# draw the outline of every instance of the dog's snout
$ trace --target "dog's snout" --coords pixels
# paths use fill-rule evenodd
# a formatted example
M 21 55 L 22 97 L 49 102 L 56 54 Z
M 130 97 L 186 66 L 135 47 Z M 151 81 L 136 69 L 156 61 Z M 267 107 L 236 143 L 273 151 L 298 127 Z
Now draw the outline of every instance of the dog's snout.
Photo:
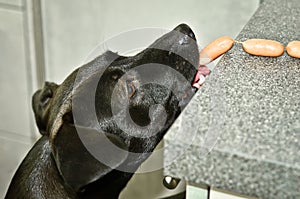
M 193 32 L 189 26 L 185 24 L 181 24 L 177 26 L 174 30 L 178 31 L 184 34 L 185 35 L 189 36 L 187 37 L 184 39 L 183 37 L 183 40 L 186 40 L 187 43 L 189 38 L 188 37 L 193 38 L 191 39 L 196 40 L 195 36 Z

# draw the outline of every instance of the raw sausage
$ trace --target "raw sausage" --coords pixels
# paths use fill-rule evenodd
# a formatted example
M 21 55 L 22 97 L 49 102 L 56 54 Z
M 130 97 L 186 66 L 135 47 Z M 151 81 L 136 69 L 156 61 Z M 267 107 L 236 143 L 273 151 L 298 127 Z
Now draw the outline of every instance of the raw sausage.
M 292 57 L 296 58 L 300 58 L 300 41 L 293 41 L 287 44 L 289 45 L 286 46 L 286 50 L 289 56 L 290 55 Z
M 261 56 L 265 56 L 276 57 L 282 55 L 284 51 L 284 46 L 280 43 L 276 41 L 272 40 L 260 39 L 250 39 L 243 42 L 242 43 L 243 48 L 245 51 L 246 52 L 252 55 Z
M 234 40 L 228 36 L 224 36 L 220 37 L 215 40 L 202 49 L 200 53 L 200 65 L 205 65 L 209 63 L 217 58 L 229 50 L 230 50 L 234 43 Z

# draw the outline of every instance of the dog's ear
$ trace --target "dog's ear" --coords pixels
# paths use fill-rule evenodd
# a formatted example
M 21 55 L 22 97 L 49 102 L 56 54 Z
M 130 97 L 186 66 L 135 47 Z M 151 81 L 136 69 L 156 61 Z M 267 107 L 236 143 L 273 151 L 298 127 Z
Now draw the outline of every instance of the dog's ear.
M 58 87 L 58 85 L 54 83 L 50 82 L 45 82 L 43 88 L 39 90 L 33 95 L 32 100 L 32 107 L 34 112 L 36 123 L 41 134 L 43 135 L 48 134 L 46 131 L 47 124 L 49 115 L 49 110 L 51 106 L 51 102 L 53 98 Z
M 81 192 L 85 186 L 99 179 L 119 166 L 124 162 L 128 155 L 126 144 L 118 137 L 114 135 L 105 133 L 89 128 L 82 127 L 66 122 L 64 123 L 52 141 L 52 145 L 53 153 L 58 169 L 66 184 L 78 192 Z

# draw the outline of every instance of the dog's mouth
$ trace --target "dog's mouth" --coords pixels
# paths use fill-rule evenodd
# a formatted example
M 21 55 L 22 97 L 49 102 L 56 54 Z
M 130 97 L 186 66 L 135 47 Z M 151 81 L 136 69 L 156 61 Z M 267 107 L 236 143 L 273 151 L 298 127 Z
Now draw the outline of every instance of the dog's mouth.
M 204 84 L 205 80 L 207 77 L 211 72 L 211 70 L 205 65 L 200 65 L 199 59 L 200 60 L 199 54 L 200 55 L 198 44 L 197 45 L 196 37 L 194 33 L 188 25 L 184 24 L 180 24 L 180 25 L 176 27 L 173 31 L 177 32 L 175 34 L 179 33 L 179 39 L 176 40 L 170 50 L 172 52 L 175 48 L 175 53 L 176 53 L 180 56 L 181 56 L 191 64 L 193 65 L 196 70 L 192 72 L 192 76 L 194 77 L 192 81 L 189 80 L 191 84 L 192 88 L 192 91 L 191 89 L 187 89 L 185 93 L 181 103 L 185 105 L 190 101 L 191 97 L 191 92 L 194 93 Z M 180 69 L 182 74 L 188 74 L 188 76 L 191 76 L 191 74 L 183 69 Z M 176 51 L 176 49 L 177 48 L 180 50 Z
M 200 65 L 193 81 L 192 86 L 193 87 L 197 89 L 199 89 L 204 83 L 206 78 L 211 72 L 209 68 L 205 65 Z
M 197 66 L 197 71 L 192 82 L 192 87 L 196 89 L 198 89 L 202 86 L 205 81 L 206 78 L 210 73 L 211 72 L 209 68 L 205 65 L 200 65 L 199 59 L 201 58 L 199 56 L 195 56 L 197 57 L 197 59 L 196 61 L 190 60 L 193 65 Z M 193 32 L 190 28 L 190 27 L 185 24 L 182 24 L 178 26 L 173 30 L 183 33 L 185 35 L 181 40 L 180 38 L 179 43 L 188 44 L 192 42 L 196 42 L 196 38 L 194 33 Z M 200 54 L 200 52 L 198 51 L 196 52 Z
M 167 49 L 171 52 L 174 52 L 185 59 L 187 61 L 193 65 L 193 66 L 198 70 L 192 74 L 194 78 L 191 83 L 193 88 L 198 89 L 202 86 L 206 78 L 210 73 L 211 72 L 209 68 L 205 65 L 200 65 L 199 61 L 200 57 L 199 58 L 200 51 L 199 53 L 199 48 L 196 41 L 196 37 L 194 33 L 188 25 L 184 24 L 180 24 L 172 31 L 168 34 L 162 37 L 157 43 L 161 43 L 156 46 L 156 42 L 152 45 L 159 48 L 161 47 L 159 45 L 165 45 L 165 42 L 160 41 L 164 39 L 167 40 L 165 41 L 172 40 L 172 35 L 170 34 L 174 33 L 175 37 L 177 37 L 174 41 L 173 46 L 169 49 Z M 190 76 L 191 74 L 183 69 L 179 69 L 182 74 L 187 74 Z

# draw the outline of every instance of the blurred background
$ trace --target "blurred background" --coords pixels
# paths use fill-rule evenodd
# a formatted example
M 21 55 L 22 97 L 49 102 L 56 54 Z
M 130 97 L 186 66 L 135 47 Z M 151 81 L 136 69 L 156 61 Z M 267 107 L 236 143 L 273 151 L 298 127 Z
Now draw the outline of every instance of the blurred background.
M 218 37 L 225 35 L 235 38 L 250 18 L 259 5 L 259 0 L 242 1 L 238 0 L 187 0 L 183 1 L 175 0 L 84 0 L 0 0 L 0 125 L 0 198 L 3 198 L 10 181 L 16 169 L 28 151 L 39 137 L 35 124 L 31 107 L 31 95 L 47 81 L 61 83 L 69 73 L 82 64 L 86 57 L 97 45 L 109 38 L 122 32 L 139 28 L 152 27 L 167 29 L 171 29 L 181 23 L 187 23 L 193 30 L 200 46 L 204 46 Z M 140 174 L 135 177 L 122 195 L 123 198 L 154 198 L 173 194 L 164 189 L 161 182 L 162 171 L 157 171 L 146 177 Z M 141 35 L 141 38 L 147 40 L 146 36 Z

